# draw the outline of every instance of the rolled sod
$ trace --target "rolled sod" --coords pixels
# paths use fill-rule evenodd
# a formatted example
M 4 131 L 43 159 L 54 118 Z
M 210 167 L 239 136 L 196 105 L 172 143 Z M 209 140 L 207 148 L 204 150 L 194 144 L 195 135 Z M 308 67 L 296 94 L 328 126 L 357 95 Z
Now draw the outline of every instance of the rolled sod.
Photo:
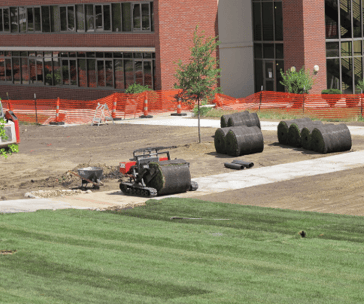
M 258 153 L 262 152 L 264 148 L 264 144 L 263 135 L 261 131 L 257 126 L 250 127 L 244 126 L 229 131 L 226 136 L 226 150 L 228 155 L 233 156 L 248 155 L 246 154 Z
M 259 128 L 261 128 L 260 121 L 258 116 L 256 113 L 242 112 L 241 115 L 236 115 L 229 117 L 228 121 L 228 125 L 229 127 L 242 126 L 247 126 L 249 127 L 256 126 Z
M 166 161 L 158 162 L 150 162 L 150 168 L 156 170 L 156 174 L 152 180 L 148 182 L 147 186 L 152 187 L 156 189 L 159 195 L 164 195 L 168 194 L 181 193 L 188 191 L 190 187 L 191 183 L 191 177 L 189 167 L 189 163 L 182 159 L 175 160 Z
M 229 127 L 228 126 L 228 122 L 229 118 L 233 116 L 244 115 L 249 114 L 248 110 L 243 112 L 234 113 L 232 114 L 222 115 L 220 120 L 220 124 L 221 128 Z
M 226 127 L 224 128 L 220 128 L 216 130 L 214 139 L 215 149 L 217 153 L 226 154 L 226 135 L 230 129 L 238 128 L 240 127 Z
M 319 126 L 322 125 L 322 121 L 302 121 L 298 122 L 293 122 L 290 126 L 288 132 L 288 144 L 291 146 L 296 147 L 300 147 L 302 146 L 301 139 L 301 132 L 304 127 L 313 126 L 312 131 L 315 126 Z
M 307 117 L 304 117 L 306 118 L 290 120 L 282 121 L 278 124 L 277 131 L 278 140 L 280 144 L 284 144 L 284 145 L 288 144 L 288 134 L 290 125 L 295 122 L 306 121 L 311 121 L 311 119 Z
M 312 150 L 311 144 L 312 130 L 318 127 L 314 123 L 303 128 L 301 132 L 301 145 L 304 149 L 308 150 Z
M 350 132 L 348 128 L 345 124 L 341 124 L 337 125 L 330 124 L 317 127 L 312 131 L 311 140 L 311 147 L 314 151 L 325 154 L 335 152 L 340 152 L 350 150 L 352 146 L 352 141 Z

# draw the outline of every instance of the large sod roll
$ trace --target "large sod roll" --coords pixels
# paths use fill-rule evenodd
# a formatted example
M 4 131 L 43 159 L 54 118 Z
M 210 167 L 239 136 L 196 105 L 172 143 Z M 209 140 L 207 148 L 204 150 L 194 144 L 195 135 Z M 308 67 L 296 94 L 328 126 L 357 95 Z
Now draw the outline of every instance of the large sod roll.
M 228 121 L 228 125 L 229 127 L 242 126 L 247 126 L 249 127 L 256 126 L 259 128 L 261 128 L 260 121 L 258 115 L 255 113 L 246 113 L 244 112 L 240 114 L 242 115 L 236 115 L 229 117 Z
M 318 126 L 322 125 L 322 121 L 301 121 L 297 122 L 297 121 L 291 124 L 288 131 L 288 143 L 290 146 L 297 147 L 301 147 L 301 132 L 304 127 L 313 126 Z M 313 129 L 314 128 L 310 129 L 313 130 Z
M 304 121 L 311 121 L 311 119 L 307 117 L 304 117 L 306 118 L 290 120 L 282 121 L 278 124 L 277 130 L 277 134 L 278 138 L 280 144 L 287 144 L 288 142 L 288 133 L 290 125 L 295 122 Z
M 264 144 L 263 135 L 260 129 L 256 126 L 250 127 L 244 126 L 240 126 L 240 128 L 236 128 L 229 130 L 226 136 L 226 151 L 228 155 L 233 156 L 248 155 L 246 154 L 258 153 L 262 152 L 264 148 Z
M 317 127 L 312 131 L 311 140 L 311 146 L 314 151 L 324 154 L 334 152 L 340 152 L 350 150 L 352 145 L 352 141 L 350 132 L 348 128 L 345 124 L 341 124 L 337 125 L 329 124 L 331 125 L 325 125 Z
M 222 115 L 220 121 L 221 128 L 229 127 L 228 126 L 228 121 L 230 117 L 234 116 L 245 115 L 250 113 L 248 111 L 244 111 L 244 112 L 233 113 L 233 114 Z
M 311 143 L 312 141 L 312 133 L 313 129 L 317 128 L 317 125 L 315 125 L 311 124 L 303 128 L 301 132 L 301 146 L 305 149 L 309 150 L 313 150 L 312 147 Z
M 154 177 L 147 185 L 149 187 L 154 187 L 157 191 L 158 195 L 162 195 L 185 192 L 189 190 L 191 183 L 191 177 L 189 167 L 189 163 L 182 159 L 173 160 L 158 162 L 152 162 L 149 164 L 151 169 L 155 169 L 156 173 Z
M 215 149 L 217 153 L 226 154 L 226 135 L 230 129 L 240 128 L 238 127 L 227 127 L 225 128 L 220 128 L 216 130 L 214 139 Z

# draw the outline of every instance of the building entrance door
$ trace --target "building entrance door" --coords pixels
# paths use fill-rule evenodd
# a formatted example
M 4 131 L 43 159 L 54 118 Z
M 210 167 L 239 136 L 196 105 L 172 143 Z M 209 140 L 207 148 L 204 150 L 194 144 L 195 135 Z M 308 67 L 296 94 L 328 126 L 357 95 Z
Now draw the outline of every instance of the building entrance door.
M 264 90 L 267 91 L 275 91 L 275 76 L 274 61 L 270 60 L 264 60 Z

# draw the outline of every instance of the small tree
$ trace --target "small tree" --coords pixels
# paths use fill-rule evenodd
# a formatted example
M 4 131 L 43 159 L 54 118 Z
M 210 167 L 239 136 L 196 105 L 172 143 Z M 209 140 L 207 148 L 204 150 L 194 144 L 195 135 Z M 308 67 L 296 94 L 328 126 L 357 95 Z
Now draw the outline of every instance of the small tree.
M 307 93 L 311 90 L 314 83 L 314 80 L 310 74 L 309 70 L 305 70 L 305 69 L 303 66 L 299 72 L 295 71 L 288 70 L 284 73 L 282 69 L 280 71 L 282 77 L 282 81 L 279 82 L 286 88 L 287 92 L 291 93 L 302 94 Z
M 193 35 L 193 47 L 190 49 L 191 53 L 189 61 L 187 64 L 183 64 L 181 60 L 179 60 L 175 76 L 178 82 L 174 84 L 174 88 L 183 90 L 176 98 L 181 98 L 182 102 L 187 102 L 192 99 L 197 104 L 198 126 L 198 133 L 199 143 L 201 143 L 200 122 L 200 102 L 203 100 L 212 100 L 216 93 L 221 92 L 221 89 L 217 85 L 217 79 L 221 77 L 219 74 L 221 70 L 217 68 L 218 61 L 212 55 L 212 54 L 220 43 L 217 39 L 217 37 L 210 37 L 205 39 L 204 32 L 203 30 L 201 34 L 198 34 L 198 26 L 196 26 Z

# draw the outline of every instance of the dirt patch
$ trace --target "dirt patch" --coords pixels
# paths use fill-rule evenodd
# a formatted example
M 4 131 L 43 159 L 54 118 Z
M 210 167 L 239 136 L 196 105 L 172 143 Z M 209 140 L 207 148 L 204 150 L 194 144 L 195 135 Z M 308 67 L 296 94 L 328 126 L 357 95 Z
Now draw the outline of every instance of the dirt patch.
M 75 172 L 80 168 L 90 166 L 101 167 L 104 171 L 104 176 L 102 180 L 104 184 L 99 191 L 118 190 L 120 175 L 118 170 L 119 162 L 130 160 L 133 150 L 146 147 L 161 146 L 178 146 L 170 150 L 171 158 L 183 159 L 189 162 L 192 178 L 224 173 L 234 172 L 224 167 L 224 163 L 237 159 L 252 162 L 256 168 L 313 159 L 328 156 L 298 148 L 294 148 L 278 144 L 277 131 L 263 131 L 264 143 L 264 152 L 238 157 L 232 157 L 215 152 L 213 138 L 216 128 L 202 128 L 202 143 L 198 144 L 197 128 L 185 127 L 155 126 L 143 125 L 111 124 L 97 127 L 88 125 L 67 127 L 57 127 L 26 125 L 20 126 L 21 140 L 19 147 L 20 152 L 6 159 L 0 158 L 1 177 L 0 190 L 0 199 L 23 199 L 26 192 L 41 190 L 70 189 L 81 186 L 81 179 L 67 172 L 71 170 Z M 227 192 L 217 195 L 212 195 L 207 198 L 224 202 L 245 204 L 264 205 L 268 200 L 274 207 L 289 206 L 288 201 L 293 198 L 294 204 L 306 205 L 312 199 L 304 196 L 299 199 L 293 196 L 299 194 L 296 188 L 289 187 L 289 182 L 275 184 L 262 186 Z M 343 172 L 328 175 L 324 178 L 314 177 L 307 178 L 307 191 L 302 193 L 318 193 L 317 202 L 322 204 L 322 199 L 335 199 L 349 200 L 353 195 L 352 191 L 364 189 L 364 182 L 359 179 L 355 179 L 355 188 L 350 188 L 351 192 L 342 192 L 339 186 L 351 175 Z M 358 136 L 352 136 L 353 142 L 353 151 L 364 150 L 364 137 Z M 338 185 L 338 191 L 332 191 L 332 185 Z M 335 210 L 335 206 L 327 206 L 331 210 Z M 328 187 L 330 191 L 322 191 Z

